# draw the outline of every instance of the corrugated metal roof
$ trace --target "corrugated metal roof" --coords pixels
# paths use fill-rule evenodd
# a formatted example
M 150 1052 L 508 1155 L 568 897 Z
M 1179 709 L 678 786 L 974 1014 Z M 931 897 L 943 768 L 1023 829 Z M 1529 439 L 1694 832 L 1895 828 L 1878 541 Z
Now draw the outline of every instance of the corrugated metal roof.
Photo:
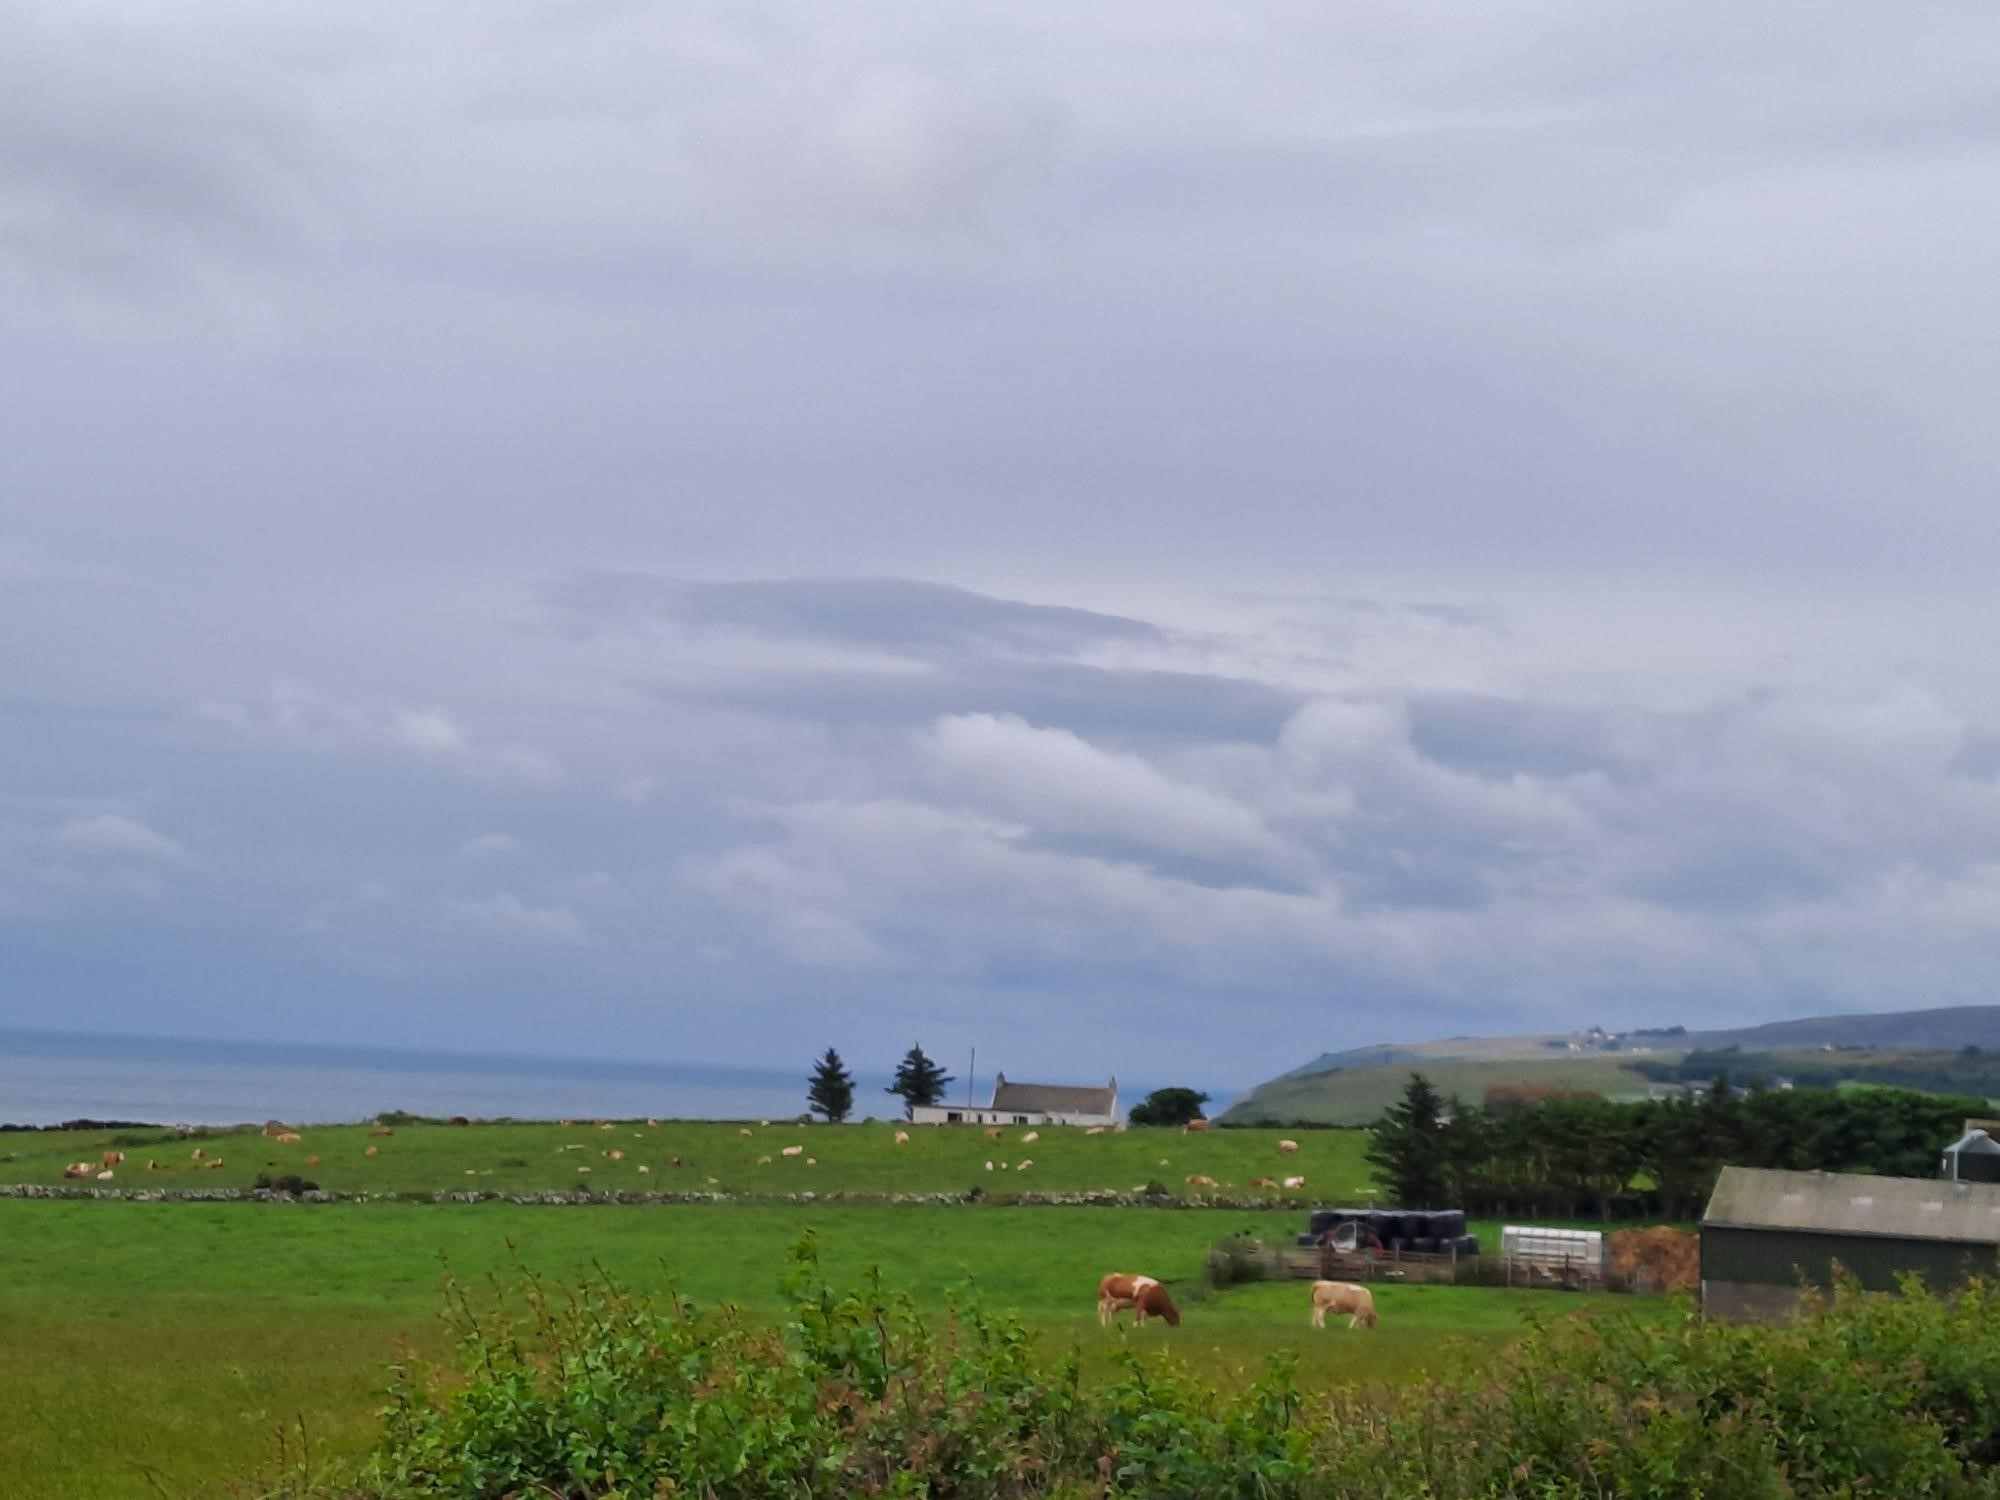
M 1704 1226 L 1787 1229 L 1834 1234 L 2000 1244 L 2000 1184 L 1728 1167 L 1723 1170 L 1703 1218 Z
M 1996 1142 L 1986 1130 L 1973 1128 L 1945 1149 L 1946 1154 L 1960 1153 L 1973 1154 L 2000 1154 L 2000 1142 Z

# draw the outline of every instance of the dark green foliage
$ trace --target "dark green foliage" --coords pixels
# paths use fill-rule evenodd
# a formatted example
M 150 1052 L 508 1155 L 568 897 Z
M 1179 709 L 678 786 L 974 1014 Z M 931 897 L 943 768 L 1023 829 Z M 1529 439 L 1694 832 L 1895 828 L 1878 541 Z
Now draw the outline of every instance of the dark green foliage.
M 817 1063 L 809 1081 L 809 1106 L 813 1112 L 823 1115 L 829 1123 L 843 1123 L 853 1109 L 854 1081 L 836 1050 L 830 1047 Z
M 1203 1115 L 1203 1107 L 1212 1097 L 1207 1093 L 1183 1087 L 1173 1087 L 1153 1091 L 1129 1112 L 1130 1123 L 1142 1126 L 1180 1127 Z
M 1413 1072 L 1402 1099 L 1377 1122 L 1366 1156 L 1384 1182 L 1391 1185 L 1401 1206 L 1420 1209 L 1444 1206 L 1449 1184 L 1449 1145 L 1443 1121 L 1447 1109 L 1444 1099 L 1422 1074 Z M 1454 1107 L 1453 1118 L 1464 1112 Z
M 1963 1500 L 2000 1495 L 2000 1301 L 1983 1282 L 1944 1302 L 1911 1285 L 1903 1297 L 1861 1294 L 1845 1284 L 1790 1326 L 1721 1325 L 1687 1316 L 1661 1327 L 1618 1318 L 1537 1326 L 1493 1369 L 1450 1373 L 1398 1392 L 1360 1384 L 1308 1395 L 1289 1356 L 1274 1357 L 1246 1390 L 1225 1395 L 1172 1355 L 1121 1351 L 1111 1380 L 1085 1386 L 1075 1352 L 1046 1359 L 1017 1322 L 967 1303 L 935 1329 L 875 1278 L 843 1295 L 823 1284 L 810 1234 L 795 1250 L 791 1316 L 780 1329 L 755 1328 L 731 1307 L 701 1311 L 677 1296 L 651 1302 L 601 1282 L 557 1300 L 530 1279 L 523 1310 L 476 1307 L 458 1286 L 449 1289 L 463 1367 L 454 1379 L 398 1369 L 376 1451 L 359 1479 L 330 1493 L 386 1500 L 489 1500 L 530 1494 L 576 1500 L 681 1495 L 727 1500 L 872 1494 L 1010 1500 L 1036 1495 L 1134 1500 L 1297 1500 L 1346 1494 L 1381 1500 L 1579 1500 L 1591 1497 L 1924 1496 Z
M 937 1104 L 944 1096 L 945 1090 L 954 1079 L 924 1053 L 920 1045 L 914 1045 L 898 1066 L 893 1082 L 885 1091 L 904 1099 L 906 1118 L 916 1107 Z
M 1538 1104 L 1494 1110 L 1452 1105 L 1443 1121 L 1436 1091 L 1415 1074 L 1404 1100 L 1379 1123 L 1368 1157 L 1397 1203 L 1408 1207 L 1453 1206 L 1481 1215 L 1539 1214 L 1573 1218 L 1656 1214 L 1673 1220 L 1698 1216 L 1723 1165 L 1933 1177 L 1941 1149 L 1957 1137 L 1965 1117 L 1983 1112 L 1983 1102 L 1884 1089 L 1853 1092 L 1752 1089 L 1739 1097 L 1719 1080 L 1698 1096 L 1626 1104 L 1587 1098 L 1550 1098 Z M 1631 1188 L 1643 1173 L 1653 1184 L 1645 1195 Z

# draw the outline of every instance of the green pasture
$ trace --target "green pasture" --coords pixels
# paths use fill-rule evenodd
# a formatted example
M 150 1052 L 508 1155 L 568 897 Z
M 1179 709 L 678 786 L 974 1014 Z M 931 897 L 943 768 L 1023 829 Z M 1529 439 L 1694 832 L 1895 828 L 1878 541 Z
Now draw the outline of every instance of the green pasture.
M 828 1278 L 842 1285 L 879 1266 L 887 1282 L 939 1312 L 968 1279 L 989 1306 L 1018 1312 L 1052 1348 L 1078 1343 L 1095 1371 L 1121 1346 L 1171 1350 L 1225 1382 L 1279 1349 L 1299 1352 L 1308 1381 L 1374 1383 L 1492 1356 L 1532 1307 L 1593 1315 L 1669 1316 L 1669 1305 L 1655 1300 L 1449 1287 L 1380 1286 L 1380 1329 L 1310 1331 L 1303 1284 L 1259 1284 L 1200 1300 L 1198 1270 L 1210 1243 L 1238 1229 L 1282 1239 L 1301 1227 L 1298 1211 L 841 1205 L 550 1206 L 361 1204 L 320 1206 L 0 1200 L 0 1413 L 0 1468 L 12 1493 L 104 1497 L 243 1493 L 278 1465 L 278 1432 L 304 1437 L 320 1462 L 354 1454 L 368 1442 L 385 1369 L 402 1345 L 439 1355 L 442 1268 L 488 1297 L 531 1269 L 559 1284 L 601 1271 L 638 1290 L 675 1288 L 700 1303 L 734 1301 L 759 1318 L 782 1315 L 786 1249 L 808 1225 L 817 1231 Z M 1173 1283 L 1186 1313 L 1182 1327 L 1098 1329 L 1093 1303 L 1097 1277 L 1111 1269 L 1149 1272 Z
M 374 1137 L 367 1126 L 301 1126 L 297 1143 L 283 1143 L 252 1130 L 185 1138 L 164 1131 L 0 1133 L 0 1183 L 60 1184 L 64 1166 L 123 1149 L 109 1188 L 249 1187 L 258 1174 L 300 1175 L 331 1191 L 417 1193 L 441 1191 L 700 1191 L 752 1196 L 800 1193 L 862 1193 L 1135 1191 L 1155 1181 L 1179 1196 L 1225 1191 L 1299 1203 L 1368 1202 L 1377 1194 L 1363 1156 L 1367 1135 L 1358 1131 L 1297 1131 L 1298 1156 L 1279 1155 L 1280 1131 L 1131 1129 L 1091 1135 L 1073 1127 L 1007 1128 L 993 1141 L 978 1127 L 902 1127 L 892 1123 L 850 1124 L 670 1122 L 655 1125 L 642 1121 L 396 1126 L 391 1136 Z M 1301 1190 L 1251 1190 L 1253 1178 L 1305 1177 Z M 1216 1179 L 1216 1189 L 1190 1187 L 1192 1174 Z

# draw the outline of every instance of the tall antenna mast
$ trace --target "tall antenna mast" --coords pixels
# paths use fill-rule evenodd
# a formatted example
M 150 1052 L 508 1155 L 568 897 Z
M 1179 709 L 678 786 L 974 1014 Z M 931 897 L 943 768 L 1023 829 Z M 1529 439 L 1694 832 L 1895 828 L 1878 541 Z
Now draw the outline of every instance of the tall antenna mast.
M 968 1095 L 967 1102 L 968 1108 L 975 1108 L 976 1048 L 976 1044 L 971 1050 L 967 1081 L 968 1085 Z

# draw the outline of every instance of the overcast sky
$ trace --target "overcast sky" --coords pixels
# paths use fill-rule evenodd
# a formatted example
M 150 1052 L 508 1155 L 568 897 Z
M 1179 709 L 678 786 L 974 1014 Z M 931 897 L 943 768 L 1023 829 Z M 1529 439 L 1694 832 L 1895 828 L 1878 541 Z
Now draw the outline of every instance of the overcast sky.
M 1989 1000 L 2000 961 L 2000 677 L 1993 665 L 2000 384 L 2000 8 L 1964 3 L 1094 4 L 208 3 L 0 3 L 0 1025 L 792 1064 L 830 1043 L 875 1068 L 913 1040 L 1022 1075 L 1247 1084 L 1337 1046 L 1462 1032 L 1729 1021 Z

